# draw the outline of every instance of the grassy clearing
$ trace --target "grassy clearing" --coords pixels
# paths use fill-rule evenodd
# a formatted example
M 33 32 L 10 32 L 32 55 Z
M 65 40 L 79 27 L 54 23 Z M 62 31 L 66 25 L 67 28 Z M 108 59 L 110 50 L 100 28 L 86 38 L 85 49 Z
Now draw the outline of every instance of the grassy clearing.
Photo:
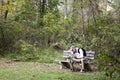
M 6 61 L 8 62 L 4 61 L 1 61 L 0 64 L 0 80 L 105 80 L 102 75 L 99 74 L 101 73 L 92 72 L 94 73 L 86 73 L 72 72 L 68 70 L 61 70 L 59 69 L 59 65 L 57 64 L 48 64 L 44 63 L 32 62 L 16 62 Z
M 5 55 L 5 58 L 9 60 L 16 61 L 16 60 L 23 61 L 30 61 L 34 62 L 47 63 L 55 63 L 57 59 L 58 60 L 62 58 L 62 51 L 57 51 L 53 49 L 49 48 L 47 49 L 42 49 L 44 50 L 39 49 L 35 52 L 31 52 L 31 54 L 29 50 L 28 51 L 24 51 L 20 53 L 13 53 Z

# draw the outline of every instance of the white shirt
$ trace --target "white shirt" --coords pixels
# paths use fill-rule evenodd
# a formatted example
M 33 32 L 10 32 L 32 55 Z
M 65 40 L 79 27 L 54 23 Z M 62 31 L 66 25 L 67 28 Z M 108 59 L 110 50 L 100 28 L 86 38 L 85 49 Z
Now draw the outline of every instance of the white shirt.
M 75 57 L 78 58 L 83 58 L 83 50 L 80 48 L 77 48 L 76 47 L 77 52 L 75 53 L 74 54 Z M 79 49 L 79 53 L 78 50 L 78 49 Z

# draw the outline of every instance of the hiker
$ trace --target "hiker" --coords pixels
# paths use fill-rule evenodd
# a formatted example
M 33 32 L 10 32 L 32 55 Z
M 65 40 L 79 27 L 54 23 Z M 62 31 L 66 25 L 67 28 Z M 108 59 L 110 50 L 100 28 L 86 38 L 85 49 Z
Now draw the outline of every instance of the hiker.
M 80 63 L 81 68 L 80 72 L 83 72 L 84 70 L 84 53 L 86 53 L 84 49 L 82 48 L 78 48 L 74 46 L 71 46 L 70 49 L 71 53 L 72 51 L 73 57 L 70 58 L 70 62 L 71 70 L 74 71 L 74 66 L 72 65 L 76 62 Z

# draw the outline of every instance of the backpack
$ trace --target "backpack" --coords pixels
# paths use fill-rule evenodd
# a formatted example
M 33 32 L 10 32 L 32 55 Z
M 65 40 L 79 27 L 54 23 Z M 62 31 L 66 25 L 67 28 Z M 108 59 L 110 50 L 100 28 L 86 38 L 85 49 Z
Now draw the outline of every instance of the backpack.
M 83 56 L 86 56 L 86 52 L 84 48 L 80 48 L 83 50 Z M 80 47 L 78 50 L 78 53 L 81 53 L 79 51 Z

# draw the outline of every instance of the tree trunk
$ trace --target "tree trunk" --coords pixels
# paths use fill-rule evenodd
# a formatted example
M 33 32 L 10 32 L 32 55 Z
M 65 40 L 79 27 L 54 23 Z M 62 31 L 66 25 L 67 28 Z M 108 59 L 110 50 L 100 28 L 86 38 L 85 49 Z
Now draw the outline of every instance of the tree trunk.
M 8 10 L 5 11 L 5 17 L 4 15 L 5 22 L 7 20 Z M 10 2 L 8 0 L 7 4 L 8 6 Z
M 43 18 L 45 11 L 45 6 L 46 0 L 41 0 L 40 4 L 41 6 L 41 13 L 40 11 L 41 15 L 41 18 Z
M 1 3 L 2 7 L 4 4 L 4 0 L 2 0 Z
M 97 27 L 96 19 L 95 16 L 94 5 L 91 0 L 89 0 L 90 2 L 90 6 L 92 10 L 92 12 L 94 23 L 95 27 Z
M 0 29 L 2 42 L 1 45 L 4 44 L 4 32 L 2 27 L 2 23 L 0 23 Z M 4 4 L 4 0 L 0 1 L 2 2 L 1 5 L 2 7 Z M 1 12 L 2 12 L 2 11 L 1 10 Z M 1 20 L 2 20 L 2 19 L 1 18 Z
M 84 27 L 84 17 L 83 4 L 83 0 L 81 0 L 81 9 L 82 21 L 82 35 L 84 40 L 85 40 L 85 36 Z
M 43 18 L 45 13 L 45 8 L 46 0 L 40 0 L 39 5 L 39 15 L 38 22 L 38 26 L 44 26 L 43 22 Z
M 1 40 L 0 49 L 0 54 L 3 55 L 3 50 L 4 52 L 3 48 L 4 50 L 5 37 L 4 33 L 3 26 L 2 22 L 4 22 L 5 18 L 1 17 L 2 18 L 0 22 L 0 40 L 1 38 L 0 42 Z M 1 6 L 4 6 L 4 0 L 1 1 Z M 6 15 L 6 20 L 7 18 L 7 13 Z M 2 13 L 3 13 L 2 9 L 1 12 Z M 5 16 L 4 15 L 4 17 L 5 17 Z

